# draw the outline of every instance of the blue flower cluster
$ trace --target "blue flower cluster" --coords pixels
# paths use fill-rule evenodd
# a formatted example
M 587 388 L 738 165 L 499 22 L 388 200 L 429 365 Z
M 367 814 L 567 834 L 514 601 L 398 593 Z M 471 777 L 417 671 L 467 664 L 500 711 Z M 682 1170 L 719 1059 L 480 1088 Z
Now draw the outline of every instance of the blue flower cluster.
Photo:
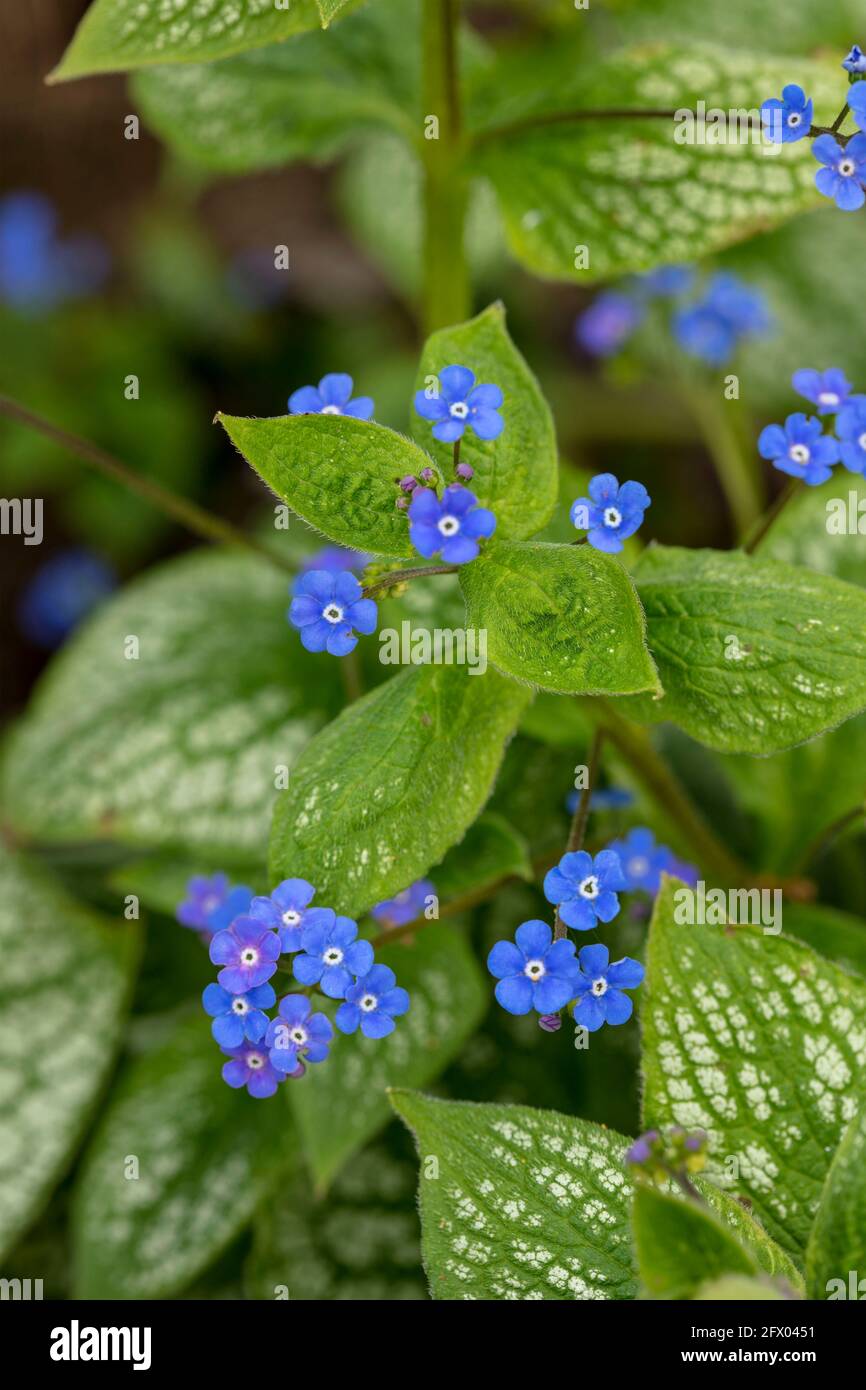
M 594 476 L 588 485 L 589 498 L 577 498 L 570 508 L 570 517 L 575 529 L 588 531 L 587 539 L 590 545 L 608 553 L 622 552 L 624 540 L 633 535 L 643 522 L 645 511 L 651 504 L 651 499 L 645 487 L 636 481 L 628 481 L 620 485 L 616 476 L 608 473 Z
M 833 466 L 840 462 L 852 473 L 863 474 L 866 470 L 866 394 L 856 394 L 841 370 L 833 368 L 823 371 L 805 369 L 795 372 L 792 378 L 793 388 L 816 408 L 816 417 L 797 412 L 789 415 L 783 425 L 771 424 L 763 430 L 758 441 L 759 453 L 779 470 L 812 486 L 820 485 L 832 476 Z M 822 418 L 835 415 L 834 431 L 824 433 Z
M 761 107 L 763 125 L 767 138 L 777 143 L 793 143 L 808 137 L 813 139 L 812 154 L 822 166 L 814 176 L 819 193 L 832 200 L 842 211 L 857 211 L 866 202 L 866 81 L 858 80 L 866 70 L 863 51 L 856 44 L 842 63 L 852 84 L 849 88 L 846 106 L 831 129 L 813 126 L 813 103 L 799 85 L 789 84 L 783 89 L 782 96 L 765 101 Z M 841 134 L 840 129 L 849 108 L 861 133 L 850 135 Z
M 359 1030 L 368 1038 L 383 1038 L 395 1029 L 395 1019 L 408 1012 L 411 1000 L 389 967 L 375 963 L 372 943 L 359 938 L 357 923 L 329 908 L 311 906 L 316 889 L 302 878 L 286 879 L 268 895 L 254 896 L 248 888 L 231 888 L 225 874 L 190 879 L 185 900 L 177 909 L 178 920 L 200 932 L 208 941 L 210 960 L 221 967 L 216 982 L 206 986 L 201 1001 L 211 1019 L 213 1037 L 229 1060 L 223 1066 L 222 1077 L 233 1088 L 245 1087 L 256 1098 L 272 1097 L 281 1081 L 303 1077 L 307 1064 L 325 1061 L 335 1032 L 327 1014 L 314 1011 L 307 990 L 341 1001 L 335 1015 L 336 1028 L 347 1035 Z M 283 956 L 292 956 L 292 973 L 305 992 L 291 992 L 282 998 L 272 1019 L 265 1012 L 278 1002 L 271 981 Z

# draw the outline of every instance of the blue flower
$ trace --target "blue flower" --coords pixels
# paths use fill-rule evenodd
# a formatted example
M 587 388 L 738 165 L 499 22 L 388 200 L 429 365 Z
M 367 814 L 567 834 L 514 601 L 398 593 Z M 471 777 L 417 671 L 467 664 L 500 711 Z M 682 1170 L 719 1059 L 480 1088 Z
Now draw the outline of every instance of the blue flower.
M 557 865 L 546 874 L 543 887 L 546 899 L 558 907 L 560 917 L 567 926 L 579 930 L 591 930 L 599 921 L 607 923 L 619 913 L 619 901 L 615 892 L 624 888 L 625 884 L 618 855 L 610 850 L 601 851 L 594 859 L 587 851 L 566 852 Z
M 590 810 L 597 812 L 622 809 L 631 805 L 635 799 L 633 793 L 625 788 L 606 787 L 592 793 L 590 799 Z M 573 815 L 577 808 L 581 794 L 579 790 L 574 790 L 566 797 L 566 810 Z
M 495 998 L 510 1014 L 523 1015 L 534 1009 L 541 1015 L 555 1013 L 569 1003 L 575 994 L 577 967 L 574 942 L 564 937 L 554 941 L 551 927 L 541 920 L 530 920 L 520 925 L 515 934 L 515 943 L 500 940 L 490 951 L 487 962 L 488 971 L 498 980 L 495 990 Z
M 358 645 L 355 630 L 367 636 L 375 631 L 377 622 L 377 607 L 374 601 L 363 597 L 363 591 L 357 578 L 350 573 L 335 574 L 326 570 L 312 570 L 296 581 L 296 589 L 288 614 L 290 622 L 300 630 L 302 645 L 311 652 L 327 651 L 330 655 L 345 656 Z
M 318 387 L 306 386 L 297 390 L 288 398 L 288 412 L 293 415 L 310 414 L 346 415 L 365 420 L 372 419 L 375 404 L 370 397 L 359 397 L 352 400 L 353 380 L 349 375 L 340 373 L 329 373 L 320 380 Z
M 66 300 L 88 294 L 102 283 L 108 270 L 108 256 L 103 246 L 93 238 L 78 237 L 63 241 L 58 238 L 56 213 L 50 201 L 41 195 L 32 193 L 14 193 L 0 200 L 0 301 L 27 312 L 45 311 Z
M 793 375 L 792 382 L 795 391 L 816 406 L 818 415 L 836 414 L 847 402 L 853 388 L 840 369 L 831 368 L 822 372 L 812 369 L 797 370 Z
M 498 411 L 503 403 L 503 393 L 498 386 L 490 384 L 475 385 L 475 374 L 465 366 L 453 365 L 443 369 L 439 374 L 440 391 L 430 396 L 422 389 L 415 394 L 415 411 L 426 420 L 435 422 L 432 431 L 434 437 L 441 442 L 452 443 L 462 438 L 466 427 L 470 426 L 478 438 L 487 442 L 496 439 L 504 428 L 504 421 Z
M 300 593 L 299 586 L 305 574 L 313 570 L 325 570 L 335 573 L 358 570 L 362 570 L 369 562 L 369 556 L 362 552 L 338 546 L 328 546 L 320 549 L 303 560 L 299 574 L 293 582 L 292 594 Z
M 784 427 L 777 424 L 766 427 L 759 436 L 758 447 L 761 457 L 772 462 L 777 469 L 812 486 L 822 483 L 832 476 L 832 465 L 840 461 L 839 444 L 833 436 L 823 436 L 821 420 L 798 412 L 787 417 Z
M 668 860 L 664 868 L 664 872 L 692 887 L 696 887 L 699 877 L 698 869 L 693 865 L 678 858 L 669 852 Z
M 309 908 L 316 891 L 312 885 L 300 878 L 283 880 L 268 896 L 256 896 L 249 907 L 249 916 L 263 923 L 278 934 L 283 953 L 292 953 L 303 949 L 303 931 L 308 928 L 327 928 L 333 925 L 336 915 L 331 908 Z
M 841 461 L 848 470 L 854 473 L 866 474 L 866 396 L 853 396 L 836 420 L 836 430 L 840 440 L 840 449 Z
M 360 1024 L 361 1032 L 367 1037 L 376 1039 L 385 1037 L 395 1029 L 394 1018 L 405 1014 L 410 1006 L 410 998 L 406 990 L 397 986 L 394 971 L 382 964 L 374 966 L 347 989 L 345 1002 L 338 1008 L 335 1019 L 337 1027 L 345 1034 L 354 1033 Z
M 851 74 L 859 74 L 866 73 L 866 55 L 857 44 L 854 44 L 846 58 L 843 60 L 841 65 Z
M 858 81 L 849 88 L 848 95 L 848 104 L 861 131 L 866 131 L 866 81 Z
M 462 485 L 452 484 L 444 490 L 441 501 L 433 489 L 419 488 L 415 490 L 408 514 L 410 525 L 410 538 L 417 551 L 426 558 L 431 558 L 441 551 L 442 560 L 449 564 L 464 564 L 477 558 L 479 551 L 478 540 L 492 535 L 496 528 L 496 518 L 492 511 L 478 505 L 477 497 Z
M 269 1021 L 263 1010 L 272 1007 L 276 998 L 272 985 L 266 983 L 242 993 L 232 993 L 215 983 L 210 983 L 203 992 L 202 1001 L 205 1011 L 213 1018 L 212 1033 L 215 1040 L 224 1048 L 239 1048 L 245 1039 L 253 1043 L 259 1043 L 267 1031 Z
M 423 914 L 427 898 L 435 895 L 435 888 L 431 881 L 423 879 L 417 881 L 399 893 L 392 899 L 381 902 L 371 909 L 371 915 L 379 922 L 390 928 L 407 924 Z
M 279 938 L 259 921 L 247 916 L 237 917 L 228 929 L 218 932 L 211 941 L 209 951 L 211 961 L 224 967 L 218 974 L 218 983 L 231 993 L 245 993 L 263 984 L 275 973 L 280 952 Z
M 595 356 L 608 357 L 617 353 L 639 325 L 644 315 L 643 306 L 629 295 L 616 291 L 606 291 L 598 296 L 576 321 L 575 336 L 578 343 L 588 352 Z
M 647 293 L 663 297 L 674 296 L 686 293 L 692 286 L 695 274 L 692 267 L 685 265 L 671 265 L 656 269 L 643 275 L 640 279 L 640 283 Z
M 651 504 L 650 496 L 642 484 L 630 480 L 620 486 L 616 477 L 609 473 L 594 476 L 587 487 L 591 498 L 578 498 L 572 505 L 570 513 L 571 520 L 576 529 L 587 530 L 590 545 L 608 553 L 622 552 L 623 541 L 634 534 L 643 522 L 645 511 Z
M 98 555 L 83 549 L 71 549 L 57 554 L 39 568 L 24 590 L 18 605 L 17 618 L 21 630 L 28 639 L 40 647 L 52 649 L 60 645 L 81 620 L 109 595 L 116 586 L 116 576 L 111 566 Z
M 295 1076 L 303 1074 L 304 1062 L 319 1063 L 327 1059 L 330 1043 L 334 1037 L 332 1024 L 324 1013 L 311 1013 L 312 1004 L 303 994 L 296 993 L 285 996 L 280 1003 L 277 1016 L 269 1023 L 265 1040 L 271 1064 L 278 1072 Z
M 264 1047 L 246 1040 L 236 1048 L 223 1048 L 223 1053 L 233 1059 L 223 1065 L 222 1076 L 228 1085 L 236 1089 L 246 1086 L 249 1094 L 255 1098 L 267 1098 L 274 1095 L 280 1082 L 284 1080 L 284 1076 L 274 1069 Z
M 252 890 L 242 885 L 230 887 L 227 874 L 217 873 L 210 877 L 199 875 L 193 876 L 187 883 L 187 898 L 176 908 L 176 916 L 179 923 L 199 932 L 213 934 L 230 926 L 233 920 L 248 910 L 252 897 Z
M 699 299 L 678 309 L 672 317 L 672 330 L 681 348 L 688 354 L 717 367 L 726 364 L 743 337 L 765 334 L 769 329 L 771 322 L 763 295 L 747 286 L 731 272 L 722 272 L 711 277 Z
M 625 838 L 612 842 L 608 848 L 619 856 L 625 887 L 630 891 L 643 890 L 654 895 L 659 889 L 661 873 L 667 871 L 671 860 L 670 851 L 663 846 L 657 845 L 652 831 L 646 828 L 636 828 L 631 830 Z
M 838 208 L 847 211 L 856 211 L 866 203 L 866 194 L 862 185 L 866 182 L 866 135 L 860 134 L 853 137 L 843 149 L 831 135 L 827 134 L 815 140 L 811 149 L 815 157 L 823 166 L 815 176 L 816 186 L 823 195 L 834 200 Z
M 363 976 L 370 970 L 374 957 L 373 948 L 368 940 L 356 940 L 358 928 L 354 921 L 344 916 L 336 916 L 332 924 L 305 929 L 303 940 L 303 953 L 294 957 L 293 966 L 295 977 L 304 985 L 319 984 L 324 994 L 333 999 L 343 999 L 355 976 Z
M 633 1000 L 622 991 L 638 987 L 644 979 L 645 969 L 637 960 L 627 957 L 609 965 L 609 950 L 599 943 L 584 947 L 579 954 L 579 974 L 577 984 L 577 1000 L 573 1012 L 574 1021 L 589 1032 L 597 1031 L 606 1023 L 613 1025 L 625 1023 L 632 1014 Z
M 783 88 L 781 101 L 776 98 L 765 101 L 761 108 L 762 121 L 765 133 L 770 140 L 776 143 L 792 143 L 807 137 L 811 128 L 813 113 L 813 101 L 807 98 L 802 88 L 795 84 L 789 84 Z

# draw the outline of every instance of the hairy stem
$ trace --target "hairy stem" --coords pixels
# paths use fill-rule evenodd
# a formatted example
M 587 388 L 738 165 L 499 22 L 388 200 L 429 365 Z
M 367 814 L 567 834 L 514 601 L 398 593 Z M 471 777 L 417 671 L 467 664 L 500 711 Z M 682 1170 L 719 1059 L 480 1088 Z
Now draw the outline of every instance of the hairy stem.
M 382 591 L 400 584 L 409 582 L 415 579 L 435 575 L 456 573 L 458 569 L 457 565 L 440 564 L 394 571 L 382 576 L 364 587 L 363 594 L 365 598 L 369 598 Z
M 766 536 L 780 515 L 795 495 L 801 491 L 803 485 L 801 479 L 790 479 L 775 500 L 756 524 L 749 535 L 743 547 L 745 554 L 753 554 L 760 543 Z
M 591 109 L 576 109 L 540 115 L 490 128 L 479 133 L 473 137 L 473 144 L 480 145 L 534 130 L 556 125 L 587 121 L 622 120 L 647 120 L 674 119 L 678 112 L 671 109 L 655 108 L 595 108 Z
M 122 462 L 95 444 L 54 425 L 49 421 L 8 397 L 0 396 L 0 414 L 38 432 L 109 478 L 125 487 L 165 514 L 208 542 L 239 547 L 266 558 L 274 565 L 293 573 L 295 567 L 249 535 L 194 503 L 174 493 L 155 481 L 135 472 Z
M 594 734 L 589 753 L 587 782 L 580 795 L 574 814 L 566 847 L 564 853 L 577 852 L 582 848 L 588 819 L 591 797 L 595 782 L 605 730 L 599 726 Z M 557 907 L 554 925 L 554 938 L 559 939 L 567 937 L 567 926 L 562 920 Z
M 461 121 L 459 73 L 457 52 L 460 0 L 423 0 L 422 50 L 424 55 L 423 89 L 425 126 L 422 153 L 424 171 L 423 318 L 426 333 L 463 320 L 469 316 L 471 297 L 465 250 L 465 224 L 468 194 L 467 180 L 461 169 Z

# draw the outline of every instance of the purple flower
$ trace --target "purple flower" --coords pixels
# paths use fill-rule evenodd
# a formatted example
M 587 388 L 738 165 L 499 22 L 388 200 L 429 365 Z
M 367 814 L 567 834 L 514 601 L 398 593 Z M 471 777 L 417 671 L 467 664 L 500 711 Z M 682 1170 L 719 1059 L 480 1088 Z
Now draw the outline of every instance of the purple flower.
M 824 166 L 815 174 L 815 182 L 818 189 L 825 197 L 833 199 L 840 210 L 853 211 L 860 209 L 866 201 L 866 194 L 862 185 L 866 182 L 866 135 L 860 134 L 853 137 L 844 148 L 839 145 L 832 135 L 827 134 L 817 137 L 812 146 L 813 156 Z
M 577 1000 L 573 1013 L 575 1022 L 590 1032 L 598 1031 L 604 1023 L 616 1025 L 626 1022 L 633 1011 L 633 1000 L 622 991 L 638 987 L 644 979 L 644 967 L 636 960 L 626 957 L 610 965 L 608 949 L 599 943 L 584 947 L 578 955 L 580 971 L 577 982 Z
M 659 1138 L 659 1131 L 651 1130 L 638 1137 L 626 1152 L 625 1157 L 626 1161 L 633 1164 L 642 1164 L 647 1162 L 651 1155 L 652 1150 Z
M 203 933 L 211 935 L 228 927 L 236 917 L 246 912 L 252 898 L 252 890 L 242 885 L 230 887 L 227 874 L 217 873 L 209 877 L 200 875 L 192 876 L 187 885 L 187 898 L 176 908 L 176 917 L 180 924 Z
M 686 353 L 716 367 L 726 364 L 742 338 L 764 334 L 772 327 L 763 294 L 752 289 L 731 272 L 721 272 L 711 277 L 701 295 L 695 302 L 682 306 L 672 316 L 672 330 L 679 345 Z
M 670 265 L 644 274 L 640 280 L 641 287 L 651 294 L 666 297 L 684 294 L 691 288 L 694 281 L 694 271 L 692 267 L 684 265 Z
M 814 486 L 824 482 L 832 476 L 832 466 L 840 460 L 839 444 L 833 436 L 823 435 L 821 421 L 799 412 L 787 417 L 784 427 L 777 424 L 766 427 L 759 437 L 758 448 L 762 457 L 772 462 L 777 469 L 793 477 L 802 479 L 807 485 Z
M 423 389 L 415 394 L 415 410 L 423 419 L 434 422 L 432 433 L 439 442 L 452 443 L 461 439 L 468 425 L 481 440 L 491 441 L 498 437 L 504 427 L 504 421 L 498 411 L 503 403 L 503 393 L 498 386 L 490 384 L 475 385 L 475 374 L 465 366 L 453 365 L 443 369 L 439 374 L 440 388 L 436 395 L 429 396 Z
M 265 983 L 276 971 L 280 948 L 279 938 L 259 921 L 249 916 L 237 917 L 228 929 L 218 932 L 211 941 L 209 953 L 212 962 L 224 966 L 217 976 L 220 986 L 232 993 L 244 993 Z
M 431 881 L 422 879 L 417 881 L 399 893 L 392 899 L 381 902 L 371 909 L 371 915 L 379 922 L 390 928 L 407 924 L 423 914 L 427 897 L 435 896 L 435 888 Z
M 584 850 L 564 854 L 557 865 L 546 874 L 543 887 L 546 899 L 558 907 L 560 917 L 566 925 L 577 930 L 591 930 L 600 921 L 606 923 L 612 920 L 620 910 L 616 891 L 626 888 L 618 855 L 610 850 L 602 851 L 594 858 Z
M 857 395 L 851 398 L 836 420 L 836 429 L 840 442 L 841 461 L 848 470 L 854 473 L 866 474 L 866 396 Z
M 630 296 L 617 291 L 606 291 L 598 296 L 578 319 L 575 325 L 575 338 L 584 350 L 595 356 L 608 357 L 617 353 L 639 325 L 644 315 L 643 306 Z
M 690 863 L 680 859 L 669 852 L 667 862 L 664 867 L 664 872 L 692 887 L 697 885 L 699 874 L 698 869 Z
M 667 871 L 672 858 L 669 850 L 657 844 L 651 830 L 642 827 L 631 830 L 625 838 L 613 841 L 608 848 L 618 855 L 627 891 L 642 890 L 654 895 L 659 890 L 661 873 Z
M 332 373 L 324 376 L 320 381 L 318 387 L 306 386 L 297 390 L 288 398 L 288 412 L 293 415 L 309 414 L 346 415 L 365 420 L 372 419 L 375 404 L 370 397 L 359 397 L 352 400 L 353 380 L 348 374 Z
M 496 1001 L 511 1014 L 524 1015 L 533 1009 L 543 1016 L 554 1013 L 568 1004 L 575 994 L 577 966 L 574 942 L 564 937 L 554 941 L 551 926 L 534 918 L 520 925 L 515 934 L 515 942 L 501 941 L 495 944 L 488 955 L 487 968 L 498 981 L 495 990 Z
M 278 1072 L 291 1075 L 296 1072 L 302 1058 L 309 1063 L 318 1063 L 327 1059 L 330 1043 L 333 1038 L 333 1028 L 325 1013 L 311 1013 L 311 1002 L 304 995 L 298 993 L 285 996 L 280 1002 L 277 1016 L 269 1023 L 265 1040 L 271 1064 Z
M 651 504 L 650 496 L 643 485 L 634 481 L 628 481 L 620 486 L 616 477 L 610 473 L 593 476 L 588 486 L 590 498 L 577 498 L 570 509 L 571 520 L 576 529 L 588 530 L 588 541 L 592 546 L 608 553 L 617 553 L 623 550 L 623 541 L 635 533 L 643 522 L 645 511 Z
M 202 1001 L 205 1011 L 213 1018 L 212 1033 L 215 1040 L 224 1048 L 239 1048 L 245 1039 L 257 1044 L 264 1037 L 269 1021 L 263 1010 L 273 1007 L 276 996 L 271 984 L 263 984 L 244 993 L 231 993 L 218 984 L 210 983 L 203 992 Z
M 336 916 L 332 924 L 306 929 L 303 936 L 303 953 L 294 957 L 293 966 L 295 977 L 304 985 L 319 984 L 324 994 L 331 998 L 343 999 L 352 982 L 352 977 L 366 975 L 373 963 L 373 948 L 369 941 L 356 939 L 358 931 L 357 924 L 347 916 Z
M 285 879 L 267 896 L 255 897 L 249 907 L 249 915 L 277 932 L 283 953 L 297 952 L 303 948 L 303 931 L 308 928 L 329 927 L 335 922 L 335 912 L 328 908 L 309 908 L 316 889 L 302 878 Z
M 415 491 L 408 513 L 410 524 L 410 538 L 417 551 L 426 558 L 431 558 L 441 551 L 443 561 L 449 564 L 463 564 L 475 559 L 479 552 L 478 539 L 491 536 L 496 528 L 496 519 L 492 511 L 478 505 L 476 496 L 462 485 L 452 484 L 445 489 L 441 501 L 434 490 L 420 488 Z
M 233 1059 L 223 1065 L 222 1075 L 227 1084 L 236 1090 L 245 1086 L 253 1098 L 267 1098 L 274 1095 L 280 1082 L 285 1078 L 273 1068 L 264 1046 L 245 1041 L 236 1048 L 223 1048 L 223 1053 Z
M 792 376 L 792 384 L 796 392 L 815 405 L 819 416 L 837 413 L 847 402 L 853 389 L 841 369 L 831 368 L 822 372 L 812 369 L 797 370 Z
M 395 1029 L 394 1018 L 405 1014 L 410 1006 L 410 998 L 406 990 L 396 986 L 396 976 L 390 967 L 380 964 L 374 966 L 347 989 L 345 1002 L 337 1009 L 335 1021 L 341 1032 L 348 1034 L 355 1033 L 359 1026 L 365 1037 L 376 1039 L 385 1037 Z
M 326 650 L 330 655 L 345 656 L 357 646 L 355 631 L 368 635 L 376 630 L 377 607 L 374 601 L 363 597 L 363 591 L 357 578 L 350 573 L 335 574 L 325 570 L 312 570 L 295 581 L 295 592 L 288 614 L 290 622 L 300 630 L 302 644 L 307 651 L 319 653 Z
M 771 141 L 777 143 L 792 143 L 807 137 L 811 128 L 813 113 L 813 101 L 807 98 L 802 88 L 795 84 L 789 84 L 783 88 L 781 101 L 777 98 L 765 101 L 761 108 L 761 113 L 764 132 Z

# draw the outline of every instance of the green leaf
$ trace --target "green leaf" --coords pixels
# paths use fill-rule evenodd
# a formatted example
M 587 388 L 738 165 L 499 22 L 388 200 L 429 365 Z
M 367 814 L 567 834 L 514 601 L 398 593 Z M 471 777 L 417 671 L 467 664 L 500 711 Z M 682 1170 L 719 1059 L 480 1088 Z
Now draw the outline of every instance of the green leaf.
M 76 1188 L 73 1212 L 73 1240 L 77 1298 L 147 1299 L 177 1296 L 238 1235 L 279 1176 L 291 1168 L 294 1145 L 289 1117 L 278 1097 L 262 1101 L 230 1088 L 221 1078 L 222 1055 L 211 1037 L 208 1019 L 200 1012 L 177 1025 L 166 1042 L 128 1067 L 88 1151 Z
M 313 1179 L 319 1189 L 326 1187 L 356 1150 L 374 1136 L 390 1119 L 387 1089 L 394 1086 L 420 1087 L 433 1081 L 459 1052 L 486 1012 L 490 998 L 486 979 L 462 931 L 443 923 L 422 927 L 411 944 L 399 943 L 376 949 L 377 962 L 391 966 L 400 985 L 409 991 L 412 1006 L 389 1037 L 377 1041 L 358 1035 L 338 1038 L 324 1067 L 310 1067 L 302 1085 L 292 1085 L 288 1092 Z M 337 1005 L 324 1004 L 331 1014 Z
M 745 1248 L 713 1212 L 698 1203 L 638 1184 L 633 1201 L 633 1230 L 638 1268 L 643 1285 L 652 1297 L 663 1299 L 684 1299 L 692 1297 L 701 1283 L 726 1274 L 757 1275 L 758 1267 Z
M 494 666 L 517 680 L 554 692 L 578 694 L 629 694 L 642 691 L 660 692 L 658 677 L 646 647 L 644 615 L 627 572 L 618 561 L 587 546 L 558 545 L 499 541 L 489 543 L 481 557 L 461 570 L 460 577 L 467 604 L 467 627 L 487 632 L 487 656 Z
M 142 116 L 155 132 L 184 155 L 214 170 L 243 173 L 303 159 L 328 160 L 372 131 L 396 131 L 410 144 L 420 138 L 420 54 L 416 0 L 377 0 L 359 13 L 348 17 L 327 34 L 302 34 L 290 42 L 231 58 L 217 64 L 165 66 L 138 73 L 132 87 Z
M 395 1091 L 391 1098 L 395 1109 L 415 1134 L 420 1158 L 420 1199 L 424 1264 L 434 1299 L 630 1299 L 636 1294 L 629 1227 L 630 1185 L 622 1164 L 627 1140 L 607 1128 L 554 1112 L 513 1105 L 484 1105 L 438 1100 L 407 1091 Z
M 419 390 L 426 390 L 444 367 L 455 364 L 466 366 L 475 374 L 476 384 L 498 384 L 505 398 L 501 411 L 506 426 L 498 439 L 484 442 L 469 427 L 461 442 L 460 460 L 473 466 L 472 492 L 497 515 L 497 539 L 522 539 L 540 530 L 552 516 L 557 497 L 557 448 L 552 416 L 538 383 L 507 332 L 504 307 L 497 302 L 467 323 L 437 331 L 428 340 L 423 351 L 416 385 Z M 433 439 L 431 423 L 413 411 L 412 429 L 416 441 L 434 454 L 443 474 L 451 475 L 453 445 L 442 444 Z
M 766 755 L 806 742 L 866 708 L 866 595 L 862 590 L 826 576 L 739 552 L 722 552 L 653 546 L 644 552 L 633 576 L 647 615 L 649 643 L 665 693 L 664 699 L 631 702 L 640 718 L 671 720 L 700 742 L 721 751 Z
M 750 1259 L 762 1274 L 785 1282 L 797 1292 L 803 1293 L 803 1278 L 797 1266 L 789 1255 L 769 1236 L 760 1223 L 744 1205 L 733 1196 L 701 1177 L 696 1177 L 693 1182 L 712 1210 L 715 1216 L 746 1250 Z
M 0 995 L 0 1059 L 4 1135 L 0 1160 L 0 1255 L 8 1252 L 36 1215 L 61 1177 L 111 1069 L 138 954 L 137 936 L 128 923 L 111 922 L 82 907 L 60 890 L 45 872 L 0 846 L 0 953 L 4 962 Z
M 12 824 L 44 841 L 106 839 L 224 861 L 224 867 L 262 855 L 274 800 L 276 768 L 291 765 L 296 754 L 339 702 L 337 673 L 304 652 L 286 622 L 288 579 L 266 561 L 239 554 L 200 551 L 162 565 L 129 585 L 79 632 L 50 666 L 22 723 L 13 732 L 4 765 L 3 798 Z M 138 639 L 138 658 L 128 658 L 130 636 Z
M 760 547 L 761 558 L 778 560 L 795 565 L 800 565 L 866 588 L 866 478 L 839 469 L 827 483 L 817 487 L 805 487 L 789 503 Z
M 808 1297 L 815 1299 L 861 1297 L 866 1284 L 858 1284 L 866 1275 L 866 1186 L 863 1179 L 866 1166 L 866 1104 L 861 1090 L 860 1109 L 848 1128 L 835 1155 L 827 1177 L 808 1245 L 806 1260 Z M 858 1288 L 852 1296 L 850 1275 L 853 1271 Z
M 441 859 L 447 849 L 460 840 L 487 800 L 505 748 L 530 693 L 490 671 L 482 676 L 471 675 L 465 667 L 427 666 L 410 668 L 351 705 L 311 742 L 292 770 L 291 787 L 276 800 L 269 861 L 273 879 L 302 875 L 317 886 L 319 900 L 353 916 L 405 888 Z
M 303 31 L 327 25 L 348 2 L 353 9 L 361 0 L 290 0 L 290 5 L 277 7 L 272 0 L 236 0 L 229 6 L 217 0 L 185 0 L 168 6 L 160 0 L 95 0 L 79 25 L 72 42 L 49 80 L 58 81 L 104 72 L 120 71 L 154 64 L 204 62 L 276 43 Z
M 645 1128 L 674 1124 L 706 1130 L 710 1142 L 707 1174 L 721 1186 L 747 1196 L 770 1235 L 796 1257 L 804 1249 L 830 1159 L 854 1110 L 853 1093 L 866 1075 L 866 984 L 785 935 L 764 935 L 760 928 L 680 924 L 674 919 L 677 907 L 688 904 L 689 889 L 666 878 L 656 901 L 649 941 L 647 978 L 642 993 Z
M 694 1301 L 784 1301 L 791 1296 L 780 1291 L 767 1282 L 738 1275 L 726 1275 L 717 1279 L 708 1281 L 700 1286 L 692 1297 Z
M 539 55 L 534 95 L 514 101 L 506 70 L 491 66 L 471 98 L 478 132 L 471 166 L 491 179 L 500 200 L 512 253 L 535 274 L 583 283 L 701 257 L 822 203 L 814 185 L 814 161 L 806 141 L 770 155 L 761 143 L 679 144 L 674 117 L 635 119 L 567 119 L 569 111 L 641 109 L 669 111 L 707 109 L 757 111 L 763 101 L 791 81 L 802 84 L 816 100 L 816 121 L 832 120 L 844 98 L 844 84 L 834 64 L 761 56 L 709 46 L 656 43 L 619 51 L 591 68 L 575 68 L 569 82 L 551 83 L 544 54 Z M 586 268 L 575 255 L 579 247 L 589 248 L 590 262 Z
M 255 1221 L 253 1248 L 245 1267 L 245 1290 L 247 1298 L 270 1300 L 277 1298 L 330 1301 L 398 1301 L 426 1299 L 426 1285 L 421 1274 L 417 1215 L 414 1198 L 415 1182 L 414 1164 L 395 1157 L 381 1144 L 356 1155 L 351 1165 L 337 1178 L 325 1201 L 317 1202 L 310 1184 L 302 1175 L 281 1186 L 278 1198 L 265 1203 Z
M 788 903 L 784 911 L 784 924 L 786 932 L 803 941 L 817 952 L 844 968 L 866 978 L 866 919 L 815 903 Z
M 488 810 L 469 829 L 461 842 L 448 852 L 441 865 L 431 870 L 431 876 L 440 899 L 451 899 L 472 891 L 480 891 L 493 885 L 509 875 L 531 880 L 533 873 L 527 841 L 503 816 Z
M 395 557 L 412 555 L 406 515 L 394 506 L 400 494 L 396 484 L 399 478 L 431 466 L 432 459 L 408 438 L 375 423 L 346 416 L 315 414 L 261 419 L 233 417 L 220 413 L 217 417 L 234 444 L 267 485 L 304 520 L 331 539 L 350 548 Z

